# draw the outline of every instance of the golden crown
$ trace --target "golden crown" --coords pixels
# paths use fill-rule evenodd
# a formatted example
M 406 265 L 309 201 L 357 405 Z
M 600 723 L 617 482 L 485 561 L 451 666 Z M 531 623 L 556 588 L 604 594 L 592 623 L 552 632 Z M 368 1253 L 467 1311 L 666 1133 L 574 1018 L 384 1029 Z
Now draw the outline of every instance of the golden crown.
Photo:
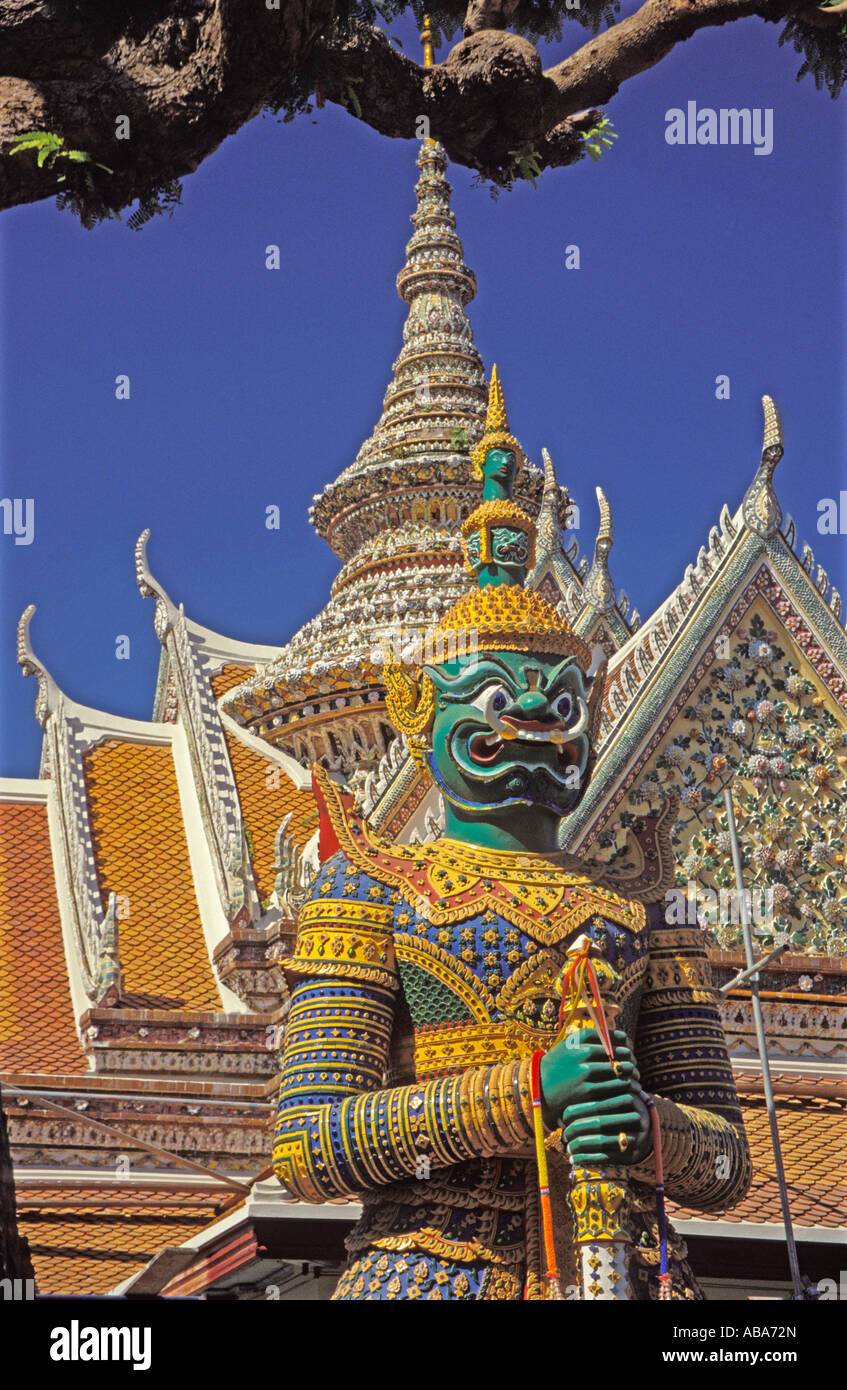
M 586 674 L 592 665 L 592 650 L 573 631 L 569 623 L 559 615 L 551 603 L 535 591 L 527 590 L 518 585 L 499 585 L 472 589 L 450 608 L 435 629 L 436 634 L 460 633 L 473 636 L 477 650 L 504 650 L 575 657 Z
M 485 459 L 489 449 L 496 448 L 514 451 L 516 458 L 516 470 L 515 481 L 519 478 L 525 462 L 525 454 L 518 440 L 510 433 L 502 387 L 496 363 L 492 368 L 484 433 L 481 438 L 471 450 L 470 457 L 474 473 L 477 478 L 482 478 Z
M 528 591 L 517 585 L 500 585 L 471 590 L 449 609 L 433 632 L 436 662 L 441 652 L 447 655 L 453 648 L 467 652 L 467 639 L 472 638 L 474 651 L 503 650 L 574 657 L 586 674 L 592 663 L 592 652 L 546 599 L 534 591 Z M 430 734 L 436 710 L 437 691 L 434 682 L 425 671 L 416 675 L 401 663 L 390 661 L 384 668 L 387 710 L 392 724 L 404 734 L 414 762 L 423 771 L 428 771 L 426 757 L 430 747 Z M 450 639 L 455 635 L 459 640 L 453 644 Z

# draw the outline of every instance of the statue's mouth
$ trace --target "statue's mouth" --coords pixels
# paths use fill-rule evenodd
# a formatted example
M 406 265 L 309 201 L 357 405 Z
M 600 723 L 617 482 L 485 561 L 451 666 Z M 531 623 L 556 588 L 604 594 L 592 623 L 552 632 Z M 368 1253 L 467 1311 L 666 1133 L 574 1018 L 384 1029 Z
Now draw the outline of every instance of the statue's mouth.
M 510 754 L 525 749 L 531 761 L 533 753 L 538 753 L 539 745 L 555 745 L 557 762 L 560 769 L 565 770 L 580 763 L 580 752 L 575 742 L 563 742 L 550 735 L 560 731 L 561 727 L 527 721 L 532 726 L 509 738 L 508 747 Z M 492 766 L 501 758 L 507 745 L 502 737 L 495 733 L 477 733 L 468 740 L 468 754 L 473 762 L 481 766 Z M 510 725 L 519 722 L 509 720 Z

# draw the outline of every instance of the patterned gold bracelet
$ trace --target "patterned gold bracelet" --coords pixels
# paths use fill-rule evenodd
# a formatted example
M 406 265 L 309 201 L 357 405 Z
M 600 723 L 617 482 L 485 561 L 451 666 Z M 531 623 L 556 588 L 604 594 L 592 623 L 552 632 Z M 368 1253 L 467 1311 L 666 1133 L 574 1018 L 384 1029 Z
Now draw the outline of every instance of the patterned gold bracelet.
M 518 1062 L 500 1064 L 497 1090 L 500 1100 L 500 1113 L 502 1126 L 507 1130 L 511 1143 L 522 1148 L 530 1137 L 529 1131 L 524 1129 L 522 1112 L 515 1104 L 514 1083 L 519 1067 Z

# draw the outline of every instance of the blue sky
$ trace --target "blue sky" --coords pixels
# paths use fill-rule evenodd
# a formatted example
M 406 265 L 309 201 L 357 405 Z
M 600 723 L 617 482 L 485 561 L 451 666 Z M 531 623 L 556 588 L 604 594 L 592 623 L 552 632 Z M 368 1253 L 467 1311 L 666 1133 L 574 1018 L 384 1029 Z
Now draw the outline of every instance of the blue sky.
M 48 201 L 0 217 L 3 268 L 0 460 L 2 495 L 35 500 L 35 540 L 27 547 L 0 533 L 0 775 L 36 776 L 41 735 L 31 712 L 36 691 L 15 665 L 15 624 L 27 602 L 38 605 L 32 631 L 35 649 L 69 697 L 114 712 L 149 718 L 158 656 L 151 607 L 136 591 L 132 560 L 134 540 L 149 525 L 151 569 L 192 619 L 245 640 L 280 644 L 324 603 L 339 563 L 306 522 L 311 497 L 348 465 L 378 417 L 406 311 L 393 286 L 410 230 L 417 143 L 385 140 L 334 106 L 289 125 L 261 116 L 228 141 L 184 185 L 183 208 L 135 233 L 113 222 L 90 233 Z M 761 446 L 761 394 L 773 394 L 782 410 L 787 450 L 776 477 L 782 502 L 842 592 L 847 593 L 845 538 L 817 534 L 818 501 L 847 487 L 845 472 L 844 128 L 842 110 L 807 79 L 797 84 L 798 55 L 777 45 L 777 27 L 751 21 L 700 34 L 623 89 L 608 108 L 620 138 L 600 165 L 585 161 L 492 201 L 463 168 L 450 171 L 459 230 L 480 288 L 469 313 L 486 367 L 500 365 L 513 430 L 536 462 L 545 444 L 582 512 L 581 549 L 591 552 L 596 524 L 594 485 L 602 483 L 615 511 L 612 573 L 645 618 L 679 580 L 727 501 L 734 510 L 755 470 Z M 671 146 L 665 142 L 665 112 L 693 100 L 705 106 L 773 109 L 774 152 L 757 157 L 750 147 Z M 265 507 L 283 508 L 282 532 L 264 529 Z M 281 245 L 282 271 L 264 268 L 268 243 Z M 130 375 L 131 399 L 115 400 L 115 377 Z M 579 245 L 581 269 L 565 269 L 565 247 Z M 131 660 L 115 659 L 117 636 L 130 636 Z M 730 400 L 716 400 L 715 378 L 730 376 Z

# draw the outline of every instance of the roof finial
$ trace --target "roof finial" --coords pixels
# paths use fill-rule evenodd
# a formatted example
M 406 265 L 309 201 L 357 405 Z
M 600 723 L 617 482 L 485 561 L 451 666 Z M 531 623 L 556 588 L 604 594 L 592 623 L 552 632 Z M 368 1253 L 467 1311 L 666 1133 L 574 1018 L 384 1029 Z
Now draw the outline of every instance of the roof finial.
M 175 606 L 164 589 L 153 576 L 147 560 L 147 545 L 150 535 L 150 529 L 146 527 L 136 542 L 135 555 L 136 582 L 142 597 L 153 597 L 156 602 L 154 622 L 154 629 L 160 642 L 164 642 L 167 632 L 172 625 L 177 611 Z
M 425 13 L 423 17 L 423 25 L 420 37 L 424 52 L 424 68 L 431 68 L 434 64 L 434 37 L 431 22 L 429 15 Z
M 584 583 L 582 596 L 584 603 L 599 613 L 610 609 L 615 605 L 616 591 L 608 570 L 608 556 L 613 544 L 613 536 L 611 508 L 602 489 L 598 485 L 596 493 L 600 514 L 600 524 L 595 544 L 594 561 Z
M 601 487 L 597 485 L 596 492 L 601 519 L 595 549 L 595 556 L 602 543 L 607 554 L 613 543 L 612 516 L 610 506 Z
M 784 452 L 784 444 L 781 420 L 777 406 L 770 396 L 766 395 L 761 399 L 764 413 L 764 424 L 762 462 L 770 462 L 773 469 L 782 457 Z
M 61 700 L 61 693 L 54 679 L 36 656 L 31 645 L 30 632 L 30 623 L 36 611 L 36 606 L 31 604 L 26 608 L 19 621 L 17 633 L 17 660 L 25 676 L 36 676 L 38 683 L 38 693 L 35 706 L 35 713 L 38 721 L 44 728 L 50 715 L 58 706 Z
M 561 548 L 562 538 L 559 517 L 560 492 L 552 459 L 547 448 L 542 448 L 544 483 L 541 505 L 537 519 L 537 543 L 540 557 L 547 558 Z
M 764 429 L 761 462 L 742 504 L 743 519 L 748 529 L 764 539 L 772 538 L 780 528 L 783 520 L 781 508 L 773 486 L 773 474 L 784 452 L 784 445 L 781 421 L 777 407 L 772 398 L 766 395 L 762 399 L 764 414 Z

